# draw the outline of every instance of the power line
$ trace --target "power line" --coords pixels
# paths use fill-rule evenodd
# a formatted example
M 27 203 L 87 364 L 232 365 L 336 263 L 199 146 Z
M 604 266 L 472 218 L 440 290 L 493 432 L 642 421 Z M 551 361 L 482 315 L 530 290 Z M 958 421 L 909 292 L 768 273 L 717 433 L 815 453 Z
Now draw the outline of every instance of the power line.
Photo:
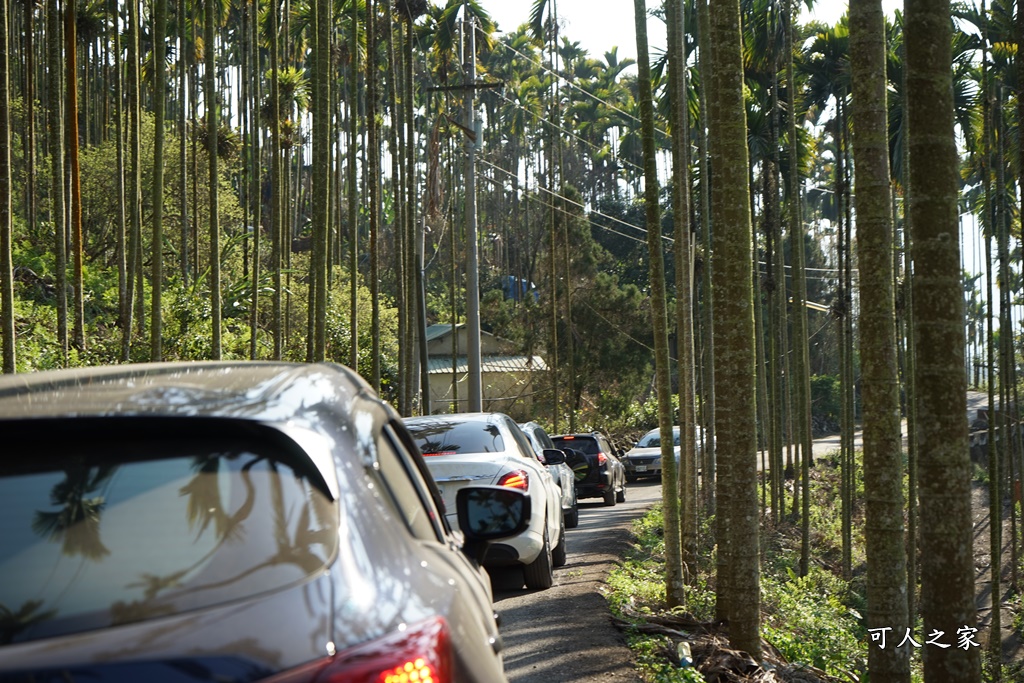
M 554 210 L 569 216 L 576 215 L 567 211 L 563 208 L 542 200 L 537 194 L 528 194 L 527 199 Z M 646 240 L 641 239 L 634 236 L 623 233 L 606 226 L 592 223 L 592 224 L 604 230 L 641 244 L 646 244 Z M 494 184 L 503 185 L 500 181 L 495 178 L 488 176 L 484 176 L 485 179 Z
M 626 111 L 607 101 L 602 99 L 578 86 L 572 80 L 545 66 L 542 63 L 523 53 L 503 41 L 500 40 L 496 43 L 502 46 L 529 61 L 543 71 L 554 76 L 558 79 L 587 96 L 634 121 L 639 125 L 640 119 Z M 666 131 L 656 127 L 655 130 L 670 139 L 672 135 Z
M 602 149 L 595 144 L 564 128 L 552 121 L 528 109 L 519 103 L 498 92 L 498 96 L 514 106 L 528 113 L 537 120 L 548 125 L 556 130 L 561 132 L 600 152 Z M 616 161 L 627 165 L 640 172 L 645 171 L 642 167 L 635 164 L 626 159 L 617 156 Z
M 622 225 L 638 231 L 646 235 L 647 231 L 646 229 L 627 222 L 613 216 L 608 215 L 596 210 L 592 209 L 588 212 L 593 215 L 597 215 Z M 572 200 L 556 192 L 540 187 L 540 190 L 551 195 L 557 199 L 587 211 L 587 207 L 580 203 Z M 483 159 L 477 159 L 478 163 L 482 163 L 505 174 L 510 177 L 517 177 L 509 171 Z M 666 236 L 662 235 L 662 239 L 670 244 L 674 243 L 673 239 Z M 632 237 L 632 239 L 643 242 L 645 241 Z M 600 227 L 608 229 L 604 226 L 597 224 Z M 630 237 L 627 234 L 622 236 Z

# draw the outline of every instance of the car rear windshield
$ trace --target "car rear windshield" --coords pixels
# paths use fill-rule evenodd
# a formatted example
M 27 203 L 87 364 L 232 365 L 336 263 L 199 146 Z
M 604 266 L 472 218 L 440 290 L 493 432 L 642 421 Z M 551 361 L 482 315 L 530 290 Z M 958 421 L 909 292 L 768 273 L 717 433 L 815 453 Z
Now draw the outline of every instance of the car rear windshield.
M 431 456 L 453 454 L 503 452 L 505 448 L 502 435 L 497 425 L 480 421 L 470 421 L 464 422 L 430 419 L 407 423 L 407 427 L 423 454 Z
M 661 445 L 660 432 L 651 432 L 646 435 L 637 443 L 637 447 L 642 448 L 651 448 L 658 447 Z M 680 435 L 679 431 L 674 431 L 674 446 L 680 446 Z
M 0 464 L 0 610 L 0 643 L 21 642 L 143 620 L 223 603 L 281 588 L 319 573 L 336 551 L 337 513 L 329 497 L 273 452 L 274 445 L 243 438 L 177 437 L 156 433 L 149 437 L 106 434 L 92 440 L 37 437 L 31 449 L 7 452 Z
M 594 437 L 582 436 L 562 436 L 558 437 L 551 437 L 556 449 L 561 449 L 570 448 L 581 452 L 585 454 L 595 455 L 601 451 L 599 445 Z

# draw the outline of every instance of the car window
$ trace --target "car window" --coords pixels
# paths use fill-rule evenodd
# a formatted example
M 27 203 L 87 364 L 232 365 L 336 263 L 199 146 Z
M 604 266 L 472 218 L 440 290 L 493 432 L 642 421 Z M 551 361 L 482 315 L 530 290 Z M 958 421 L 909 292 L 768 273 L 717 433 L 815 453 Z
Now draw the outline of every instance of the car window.
M 455 422 L 439 419 L 429 419 L 406 423 L 409 432 L 424 455 L 437 456 L 464 453 L 482 453 L 501 452 L 506 449 L 503 437 L 497 425 L 480 421 Z
M 637 447 L 646 448 L 653 448 L 661 446 L 660 431 L 652 431 L 647 434 L 637 443 Z M 679 430 L 674 430 L 673 433 L 675 446 L 680 446 L 680 434 Z
M 0 642 L 18 642 L 95 629 L 225 603 L 289 585 L 319 573 L 336 551 L 339 518 L 334 502 L 277 453 L 277 446 L 248 437 L 193 438 L 160 434 L 151 438 L 39 439 L 30 458 L 4 459 L 0 470 L 0 609 L 23 616 L 17 620 L 0 620 Z
M 538 456 L 528 438 L 514 421 L 509 419 L 505 421 L 506 426 L 510 431 L 514 439 L 518 445 L 524 456 L 534 460 L 539 460 Z
M 599 452 L 599 447 L 596 441 L 593 437 L 585 436 L 568 436 L 564 437 L 552 437 L 556 449 L 571 448 L 586 454 L 595 455 Z
M 387 427 L 377 439 L 377 458 L 379 466 L 379 474 L 398 511 L 413 535 L 422 540 L 440 541 L 442 537 L 439 522 L 440 516 L 430 499 L 426 485 L 393 434 Z
M 660 434 L 657 432 L 653 432 L 643 436 L 636 446 L 643 448 L 654 448 L 660 446 Z
M 556 448 L 551 438 L 544 429 L 538 425 L 534 425 L 531 429 L 535 437 L 539 443 L 542 449 Z

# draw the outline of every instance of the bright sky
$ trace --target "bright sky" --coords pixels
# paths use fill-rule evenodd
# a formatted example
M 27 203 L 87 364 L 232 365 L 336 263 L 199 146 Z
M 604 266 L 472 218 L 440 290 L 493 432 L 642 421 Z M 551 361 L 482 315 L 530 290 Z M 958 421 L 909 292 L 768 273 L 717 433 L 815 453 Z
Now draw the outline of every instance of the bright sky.
M 594 58 L 601 59 L 604 53 L 617 45 L 619 57 L 636 58 L 634 4 L 628 0 L 555 0 L 563 34 L 571 40 L 578 42 Z M 520 24 L 528 22 L 533 0 L 481 0 L 482 5 L 496 22 L 501 33 L 515 30 Z M 832 25 L 847 11 L 847 2 L 843 0 L 817 0 L 815 10 L 804 18 L 813 18 Z M 666 47 L 665 25 L 660 19 L 648 17 L 648 40 L 653 61 Z M 882 0 L 886 14 L 891 15 L 894 8 L 902 7 L 902 0 Z M 647 0 L 648 10 L 661 5 L 660 0 Z
M 560 32 L 570 40 L 577 42 L 594 58 L 599 59 L 613 47 L 617 46 L 620 59 L 626 57 L 636 59 L 634 4 L 628 0 L 555 0 L 561 27 Z M 498 25 L 498 30 L 503 33 L 513 31 L 522 23 L 527 23 L 534 0 L 481 0 L 481 3 Z M 648 18 L 648 40 L 652 58 L 666 49 L 665 24 L 658 18 Z M 656 6 L 657 0 L 648 0 L 649 9 Z

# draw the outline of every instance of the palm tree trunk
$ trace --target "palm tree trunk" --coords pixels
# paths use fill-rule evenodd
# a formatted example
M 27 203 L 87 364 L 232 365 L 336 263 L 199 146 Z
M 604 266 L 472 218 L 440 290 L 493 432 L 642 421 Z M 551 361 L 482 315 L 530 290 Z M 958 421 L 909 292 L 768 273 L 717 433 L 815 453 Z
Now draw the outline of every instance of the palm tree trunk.
M 259 0 L 252 0 L 250 26 L 250 33 L 248 40 L 250 51 L 250 77 L 251 83 L 250 98 L 248 104 L 250 112 L 250 165 L 252 169 L 250 196 L 253 232 L 251 283 L 250 338 L 250 358 L 257 361 L 259 354 L 259 298 L 261 271 L 262 200 L 261 106 L 261 84 L 262 72 L 260 63 L 259 36 Z
M 142 300 L 143 291 L 139 283 L 139 255 L 141 251 L 141 218 L 142 196 L 141 165 L 141 98 L 139 32 L 139 8 L 137 0 L 128 0 L 128 38 L 129 154 L 129 173 L 128 194 L 130 225 L 128 249 L 125 255 L 127 296 L 123 304 L 123 339 L 122 344 L 123 360 L 127 361 L 130 353 L 133 327 L 143 324 L 136 307 Z
M 163 212 L 164 176 L 165 108 L 166 75 L 165 58 L 166 45 L 165 41 L 168 9 L 166 0 L 154 0 L 154 52 L 153 57 L 154 95 L 154 144 L 152 197 L 153 211 L 151 274 L 152 301 L 150 347 L 151 361 L 162 361 L 162 294 L 163 272 Z
M 380 189 L 381 137 L 377 122 L 378 97 L 377 92 L 378 79 L 376 5 L 372 0 L 368 0 L 366 4 L 367 17 L 366 26 L 367 57 L 366 68 L 368 155 L 369 153 L 368 174 L 370 276 L 373 303 L 372 314 L 374 356 L 379 353 L 379 342 L 376 335 L 379 330 L 379 271 Z
M 189 230 L 187 188 L 187 145 L 188 135 L 186 123 L 187 111 L 185 104 L 187 98 L 188 84 L 186 50 L 193 51 L 193 47 L 187 44 L 186 23 L 184 12 L 184 3 L 179 3 L 177 9 L 179 29 L 178 77 L 179 85 L 179 109 L 178 113 L 179 155 L 179 180 L 178 191 L 179 195 L 180 229 L 179 244 L 180 254 L 179 265 L 183 287 L 189 282 Z
M 271 210 L 271 239 L 272 243 L 271 266 L 273 270 L 274 289 L 273 306 L 273 359 L 282 360 L 284 347 L 282 309 L 283 294 L 282 287 L 282 256 L 283 212 L 282 208 L 281 127 L 279 71 L 280 62 L 279 49 L 280 15 L 280 0 L 271 0 L 271 27 L 270 48 L 271 74 L 271 119 L 269 123 L 271 130 L 271 185 L 272 189 Z
M 686 75 L 685 16 L 681 0 L 672 0 L 668 5 L 669 69 L 673 141 L 673 212 L 675 228 L 676 319 L 678 352 L 680 448 L 679 496 L 681 508 L 681 556 L 684 581 L 695 584 L 697 564 L 697 469 L 693 311 L 693 250 L 691 242 L 689 157 L 690 142 L 689 115 L 683 95 L 689 91 Z
M 760 655 L 759 619 L 760 613 L 758 518 L 757 509 L 754 365 L 755 361 L 752 271 L 752 232 L 747 184 L 748 155 L 746 136 L 739 2 L 719 2 L 710 7 L 709 149 L 713 171 L 712 218 L 715 228 L 715 264 L 713 292 L 716 315 L 714 325 L 716 392 L 716 431 L 719 472 L 719 553 L 725 556 L 719 566 L 718 598 L 730 623 L 730 646 L 749 652 L 756 660 Z
M 313 230 L 314 240 L 313 263 L 315 290 L 315 308 L 313 360 L 317 362 L 325 360 L 327 307 L 327 261 L 330 178 L 329 172 L 331 148 L 330 139 L 330 34 L 331 8 L 329 0 L 316 0 L 314 5 L 316 17 L 315 68 L 315 83 L 313 107 L 313 167 Z
M 127 363 L 130 359 L 130 323 L 125 325 L 127 306 L 128 280 L 127 253 L 128 249 L 126 205 L 127 199 L 125 177 L 125 143 L 124 126 L 125 102 L 121 50 L 120 31 L 114 31 L 114 42 L 115 118 L 117 184 L 118 201 L 117 214 L 116 260 L 118 273 L 118 296 L 120 319 L 122 330 L 119 353 L 119 360 Z
M 2 371 L 6 374 L 14 374 L 16 366 L 14 312 L 13 245 L 11 151 L 9 69 L 9 0 L 0 0 L 0 328 L 2 332 Z
M 885 21 L 880 0 L 853 0 L 850 7 L 850 52 L 854 129 L 853 146 L 856 174 L 857 252 L 860 276 L 860 338 L 864 421 L 865 535 L 867 554 L 868 628 L 892 628 L 892 633 L 903 633 L 908 625 L 906 594 L 906 553 L 904 543 L 904 518 L 902 442 L 900 421 L 893 263 L 891 252 L 893 243 L 888 146 L 885 52 Z M 909 647 L 869 648 L 869 670 L 872 681 L 908 682 L 910 678 Z
M 350 292 L 350 353 L 349 364 L 354 369 L 358 369 L 358 226 L 357 199 L 357 173 L 356 169 L 357 147 L 358 76 L 359 72 L 358 59 L 358 30 L 359 22 L 358 13 L 352 4 L 350 8 L 351 32 L 349 50 L 349 66 L 347 115 L 348 119 L 348 220 L 350 233 L 349 246 Z
M 57 297 L 58 339 L 61 346 L 61 357 L 65 366 L 68 362 L 67 290 L 66 273 L 66 254 L 65 245 L 67 228 L 65 206 L 63 112 L 62 94 L 63 90 L 62 68 L 63 64 L 60 34 L 61 22 L 57 0 L 49 0 L 47 7 L 47 42 L 49 70 L 49 150 L 51 166 L 51 196 L 50 219 L 54 225 L 54 243 Z
M 701 82 L 699 86 L 700 114 L 698 137 L 700 160 L 701 235 L 703 250 L 703 266 L 701 270 L 702 308 L 701 326 L 704 354 L 702 361 L 703 411 L 703 423 L 704 433 L 702 467 L 703 503 L 707 514 L 714 515 L 716 508 L 716 494 L 717 465 L 715 431 L 716 408 L 714 363 L 713 310 L 712 282 L 713 274 L 712 223 L 710 185 L 710 160 L 707 131 L 707 94 L 710 77 L 710 18 L 707 0 L 697 0 L 698 34 L 698 66 Z
M 219 127 L 218 96 L 216 77 L 216 20 L 215 3 L 206 1 L 204 23 L 204 101 L 207 131 L 208 176 L 209 190 L 208 201 L 210 246 L 209 244 L 211 305 L 212 311 L 211 322 L 212 326 L 211 355 L 214 360 L 219 360 L 222 355 L 221 295 L 220 286 L 221 274 L 220 259 L 219 206 L 218 183 L 219 179 L 218 162 L 218 131 Z
M 64 31 L 67 87 L 68 159 L 70 169 L 71 229 L 73 260 L 73 295 L 74 315 L 73 344 L 80 352 L 85 350 L 84 290 L 81 190 L 79 155 L 77 56 L 75 3 L 67 3 L 64 18 L 65 22 Z
M 951 75 L 951 20 L 948 0 L 907 0 L 905 17 L 910 155 L 910 205 L 914 274 L 913 281 L 918 435 L 922 473 L 929 483 L 919 490 L 921 525 L 921 610 L 926 634 L 936 629 L 949 635 L 976 623 L 970 488 L 970 468 L 966 429 L 966 382 L 963 371 L 964 327 L 957 212 L 958 165 L 955 139 Z M 924 660 L 925 679 L 967 683 L 981 678 L 978 648 L 934 648 Z
M 647 35 L 647 14 L 645 0 L 634 0 L 638 69 L 639 99 L 644 159 L 645 207 L 651 290 L 651 315 L 654 333 L 656 386 L 661 444 L 661 460 L 665 473 L 666 484 L 662 490 L 666 551 L 666 598 L 670 606 L 682 605 L 685 598 L 679 519 L 679 503 L 673 432 L 673 411 L 671 397 L 671 373 L 668 344 L 668 322 L 665 281 L 665 269 L 660 222 L 659 188 L 655 147 L 654 110 Z
M 25 200 L 27 231 L 32 237 L 36 237 L 37 221 L 36 162 L 35 105 L 35 81 L 36 59 L 34 42 L 35 38 L 35 15 L 36 3 L 32 1 L 24 4 L 25 22 L 25 82 L 24 95 L 26 111 L 25 116 L 25 132 L 24 153 L 26 172 Z

